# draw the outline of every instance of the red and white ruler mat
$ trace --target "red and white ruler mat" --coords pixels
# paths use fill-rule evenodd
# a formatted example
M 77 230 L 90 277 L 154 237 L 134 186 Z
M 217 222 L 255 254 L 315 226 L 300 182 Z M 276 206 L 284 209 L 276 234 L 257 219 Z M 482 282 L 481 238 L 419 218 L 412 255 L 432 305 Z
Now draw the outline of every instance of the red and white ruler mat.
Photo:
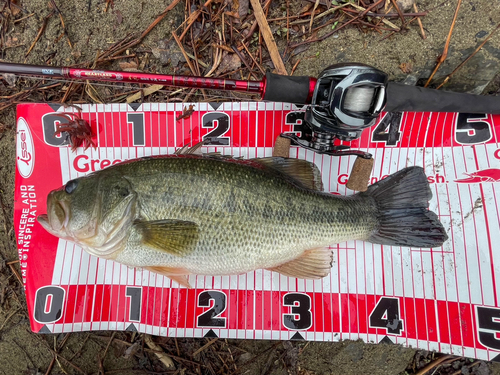
M 42 333 L 94 330 L 134 330 L 162 336 L 335 341 L 343 339 L 361 339 L 367 342 L 387 342 L 488 360 L 500 357 L 500 116 L 434 113 L 383 114 L 377 125 L 364 131 L 360 139 L 352 143 L 352 147 L 371 152 L 375 160 L 372 183 L 407 166 L 417 165 L 424 167 L 434 195 L 429 207 L 438 214 L 450 237 L 442 248 L 424 249 L 383 246 L 357 241 L 333 245 L 334 261 L 331 276 L 316 281 L 291 278 L 265 270 L 227 277 L 191 276 L 189 281 L 195 288 L 189 290 L 162 276 L 93 257 L 72 243 L 52 236 L 35 221 L 37 215 L 46 213 L 46 194 L 72 179 L 127 159 L 150 155 L 168 154 L 185 145 L 196 143 L 209 134 L 215 143 L 203 149 L 247 158 L 271 156 L 275 139 L 282 132 L 300 131 L 303 115 L 299 108 L 283 103 L 197 103 L 191 116 L 177 121 L 187 104 L 175 104 L 109 105 L 83 105 L 81 116 L 88 121 L 97 137 L 98 148 L 72 152 L 65 137 L 54 137 L 56 122 L 67 121 L 56 113 L 77 113 L 76 109 L 44 104 L 20 104 L 17 108 L 17 163 L 15 201 L 15 225 L 22 272 L 33 331 Z M 344 186 L 356 157 L 329 157 L 292 146 L 291 156 L 313 161 L 321 170 L 326 191 L 339 194 L 354 194 Z

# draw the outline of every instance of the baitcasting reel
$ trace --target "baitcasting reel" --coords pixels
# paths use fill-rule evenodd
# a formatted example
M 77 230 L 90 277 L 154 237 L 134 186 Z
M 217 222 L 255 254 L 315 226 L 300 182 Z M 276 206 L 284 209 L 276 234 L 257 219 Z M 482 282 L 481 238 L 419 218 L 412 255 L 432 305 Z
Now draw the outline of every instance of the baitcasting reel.
M 367 159 L 371 158 L 371 154 L 355 150 L 348 150 L 350 146 L 340 145 L 334 145 L 335 140 L 349 141 L 359 138 L 363 130 L 375 124 L 376 120 L 386 105 L 386 98 L 387 74 L 370 66 L 362 64 L 337 64 L 329 67 L 323 71 L 317 80 L 312 97 L 311 104 L 306 107 L 304 122 L 305 128 L 300 137 L 294 134 L 285 133 L 280 136 L 290 139 L 297 145 L 316 152 L 335 156 L 356 155 Z

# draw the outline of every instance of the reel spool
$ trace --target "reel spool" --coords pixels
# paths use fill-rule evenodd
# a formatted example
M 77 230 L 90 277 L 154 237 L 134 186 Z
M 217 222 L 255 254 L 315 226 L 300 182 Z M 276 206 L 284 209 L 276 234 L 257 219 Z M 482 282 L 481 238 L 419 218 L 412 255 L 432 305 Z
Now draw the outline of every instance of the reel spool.
M 348 183 L 350 189 L 361 191 L 366 191 L 373 164 L 372 154 L 356 150 L 351 150 L 349 146 L 343 145 L 334 145 L 335 140 L 351 141 L 360 137 L 363 130 L 375 124 L 376 120 L 386 105 L 386 89 L 388 78 L 386 73 L 367 65 L 361 64 L 336 64 L 325 69 L 318 78 L 313 94 L 311 104 L 306 108 L 304 121 L 306 128 L 300 138 L 293 134 L 282 133 L 281 137 L 288 138 L 297 145 L 316 152 L 335 156 L 354 155 L 358 156 Z

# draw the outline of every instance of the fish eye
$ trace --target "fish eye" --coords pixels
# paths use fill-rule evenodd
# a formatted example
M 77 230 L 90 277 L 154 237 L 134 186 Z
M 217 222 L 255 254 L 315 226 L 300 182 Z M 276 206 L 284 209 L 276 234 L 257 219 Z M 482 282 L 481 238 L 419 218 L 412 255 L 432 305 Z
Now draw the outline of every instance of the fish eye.
M 71 194 L 76 188 L 78 185 L 78 181 L 76 180 L 72 180 L 68 182 L 65 187 L 65 191 L 67 194 Z

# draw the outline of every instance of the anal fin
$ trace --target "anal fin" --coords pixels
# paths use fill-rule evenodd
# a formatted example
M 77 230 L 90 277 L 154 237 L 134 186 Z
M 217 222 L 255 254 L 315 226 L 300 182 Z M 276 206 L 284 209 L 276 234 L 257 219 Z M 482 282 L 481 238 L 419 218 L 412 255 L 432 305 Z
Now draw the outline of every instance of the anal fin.
M 325 277 L 330 274 L 333 260 L 333 254 L 331 249 L 327 248 L 317 248 L 315 249 L 307 250 L 298 258 L 273 268 L 268 268 L 268 270 L 277 272 L 286 276 L 294 277 L 304 279 L 319 279 Z
M 182 268 L 167 267 L 159 266 L 147 266 L 142 268 L 151 272 L 157 273 L 167 277 L 173 281 L 177 282 L 180 285 L 190 289 L 193 287 L 189 284 L 188 277 L 189 272 Z

